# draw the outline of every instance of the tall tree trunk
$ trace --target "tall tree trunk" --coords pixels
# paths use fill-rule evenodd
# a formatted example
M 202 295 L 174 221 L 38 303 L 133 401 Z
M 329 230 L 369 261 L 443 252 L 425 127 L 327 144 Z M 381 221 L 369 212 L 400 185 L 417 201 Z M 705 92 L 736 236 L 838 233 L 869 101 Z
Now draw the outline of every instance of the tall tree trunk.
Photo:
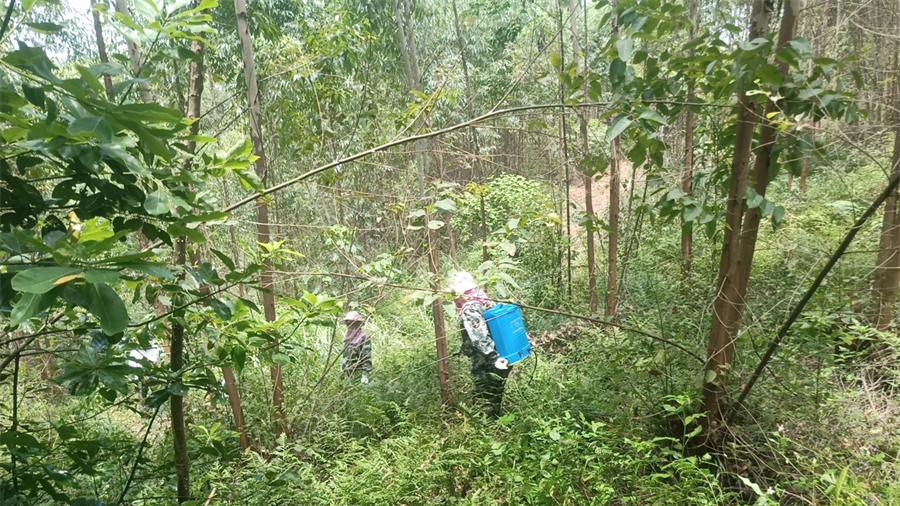
M 566 121 L 566 111 L 562 110 L 559 114 L 559 120 L 558 127 L 559 131 L 560 155 L 561 166 L 565 187 L 565 211 L 567 246 L 566 251 L 567 293 L 571 298 L 572 292 L 572 245 L 570 183 Z M 557 23 L 559 42 L 560 68 L 565 68 L 564 36 L 562 20 L 562 8 L 559 0 L 556 1 L 557 12 Z M 560 103 L 565 102 L 564 85 L 560 79 L 558 91 Z
M 452 4 L 456 34 L 459 47 L 466 88 L 466 107 L 469 121 L 474 118 L 474 94 L 472 90 L 471 79 L 468 70 L 465 41 L 462 35 L 458 14 L 456 0 L 452 0 Z M 484 180 L 483 166 L 480 159 L 480 150 L 476 128 L 473 125 L 470 129 L 471 145 L 471 150 L 473 157 L 473 166 L 475 170 L 475 177 L 479 185 L 483 184 Z M 488 241 L 484 195 L 484 191 L 478 191 L 479 200 L 482 240 L 482 262 L 488 261 Z
M 770 180 L 770 157 L 776 141 L 776 126 L 768 119 L 780 110 L 780 106 L 776 102 L 769 100 L 767 104 L 761 122 L 759 141 L 756 151 L 756 155 L 752 179 L 755 191 L 761 196 L 765 196 Z M 738 318 L 742 314 L 743 302 L 746 296 L 761 219 L 757 208 L 747 210 L 741 232 L 740 245 L 740 262 L 737 305 Z M 779 32 L 778 48 L 784 48 L 794 38 L 798 18 L 802 4 L 802 0 L 789 0 L 785 2 Z M 783 76 L 787 77 L 789 65 L 783 62 L 778 65 L 779 70 Z
M 251 139 L 254 154 L 258 157 L 255 163 L 256 174 L 265 186 L 267 179 L 266 159 L 262 137 L 260 96 L 255 68 L 255 62 L 246 4 L 245 0 L 234 0 L 238 34 L 241 45 L 245 81 L 248 93 L 248 111 Z M 275 432 L 278 436 L 287 432 L 287 419 L 283 405 L 283 381 L 281 365 L 273 362 L 270 368 L 270 374 L 273 386 L 273 405 L 275 412 Z M 277 318 L 275 307 L 271 261 L 267 259 L 264 263 L 264 267 L 261 277 L 262 299 L 266 321 L 275 322 Z M 268 205 L 264 199 L 259 199 L 257 205 L 258 239 L 259 243 L 270 243 Z M 276 352 L 280 345 L 276 337 L 272 349 L 272 353 Z
M 873 322 L 876 329 L 886 331 L 892 320 L 900 282 L 900 209 L 898 209 L 898 200 L 900 193 L 895 189 L 885 202 L 882 227 L 880 237 L 880 244 L 874 281 L 875 303 L 875 311 Z M 891 115 L 894 121 L 895 137 L 892 160 L 891 178 L 896 177 L 900 172 L 900 114 L 895 113 Z M 900 86 L 895 84 L 895 111 L 900 111 Z M 894 75 L 899 71 L 897 50 L 895 48 L 894 63 Z
M 809 171 L 809 160 L 808 158 L 804 160 L 802 165 L 801 174 L 799 184 L 799 190 L 800 196 L 804 196 L 807 186 L 807 182 Z
M 620 202 L 620 171 L 619 162 L 621 158 L 621 136 L 616 136 L 611 142 L 611 153 L 609 163 L 609 217 L 608 224 L 611 230 L 608 237 L 608 262 L 607 285 L 605 301 L 605 316 L 610 319 L 615 319 L 617 313 L 618 299 L 618 284 L 617 280 L 618 266 L 618 247 Z M 619 29 L 617 17 L 614 6 L 613 15 L 611 16 L 612 32 L 614 37 L 618 37 Z
M 174 460 L 177 482 L 177 497 L 179 504 L 191 500 L 190 479 L 190 463 L 186 440 L 184 413 L 184 398 L 180 395 L 172 395 L 170 402 L 170 408 L 174 450 Z M 198 120 L 191 124 L 189 131 L 191 135 L 198 135 L 204 73 L 202 60 L 205 50 L 203 43 L 195 40 L 192 44 L 192 50 L 200 56 L 200 62 L 191 61 L 190 66 L 190 79 L 187 117 Z M 180 381 L 184 362 L 185 329 L 177 319 L 172 319 L 171 370 L 177 381 Z M 175 245 L 175 265 L 185 264 L 188 239 L 184 237 L 177 239 Z M 187 141 L 187 151 L 193 154 L 197 145 L 194 141 Z M 192 171 L 192 159 L 188 158 L 184 163 L 185 172 Z
M 605 316 L 611 319 L 615 319 L 617 313 L 618 297 L 618 284 L 617 280 L 618 264 L 618 247 L 620 203 L 620 169 L 619 164 L 621 157 L 621 139 L 619 135 L 612 140 L 611 154 L 609 165 L 609 219 L 608 223 L 611 230 L 608 236 L 608 265 Z
M 409 0 L 394 0 L 394 8 L 397 24 L 399 43 L 403 57 L 408 89 L 422 91 L 423 88 L 418 63 L 416 41 Z M 450 377 L 449 358 L 442 301 L 436 299 L 432 305 L 432 313 L 435 336 L 439 383 L 442 404 L 449 407 L 452 403 L 452 394 L 449 381 Z M 428 197 L 425 188 L 425 179 L 428 169 L 428 147 L 427 140 L 417 140 L 416 145 L 416 153 L 418 188 L 422 206 L 426 205 Z M 439 289 L 437 278 L 440 272 L 436 232 L 429 227 L 430 216 L 426 214 L 426 239 L 428 247 L 429 267 L 434 277 L 434 288 Z M 423 129 L 424 124 L 420 115 L 415 124 L 417 134 Z
M 694 150 L 694 114 L 689 105 L 685 107 L 685 136 L 684 140 L 685 152 L 685 162 L 681 188 L 684 193 L 688 195 L 692 194 Z M 693 229 L 691 228 L 682 232 L 682 271 L 686 277 L 690 275 L 692 259 Z M 689 31 L 689 40 L 693 40 L 696 36 L 700 18 L 699 14 L 700 6 L 700 0 L 689 0 L 689 13 L 691 24 Z M 688 88 L 687 103 L 693 102 L 695 88 L 692 80 Z M 689 51 L 690 58 L 694 56 L 695 52 L 693 46 Z
M 598 311 L 598 299 L 595 263 L 595 235 L 592 222 L 586 229 L 586 249 L 589 289 L 590 312 L 595 315 Z M 593 219 L 594 215 L 593 202 L 593 177 L 591 172 L 594 168 L 584 163 L 585 171 L 581 174 L 585 193 L 585 213 L 589 219 Z M 580 51 L 578 40 L 577 13 L 579 5 L 572 0 L 570 4 L 570 16 L 573 62 L 578 60 Z M 586 160 L 590 157 L 588 130 L 587 109 L 582 109 L 579 113 L 580 132 L 582 147 L 582 158 Z M 589 39 L 585 24 L 584 40 L 585 44 L 583 59 L 583 73 L 587 76 L 587 43 Z M 587 79 L 585 79 L 583 89 L 585 98 L 588 96 Z
M 133 76 L 139 78 L 142 66 L 142 60 L 140 50 L 134 42 L 126 38 L 127 47 L 131 63 Z M 153 97 L 147 82 L 140 82 L 138 85 L 142 102 L 147 103 L 153 101 Z M 127 0 L 116 0 L 116 11 L 130 17 L 127 4 Z
M 242 451 L 249 448 L 249 440 L 241 402 L 241 398 L 236 381 L 236 378 L 232 367 L 228 366 L 223 366 L 222 370 L 226 391 L 231 409 L 234 417 L 236 430 L 239 434 L 239 446 Z
M 103 63 L 108 63 L 108 57 L 105 43 L 102 31 L 102 25 L 99 11 L 93 9 L 96 3 L 96 0 L 90 0 L 91 7 L 96 40 L 100 61 Z M 108 100 L 112 100 L 112 81 L 110 75 L 106 74 L 103 75 L 106 94 Z
M 738 89 L 738 110 L 731 175 L 731 180 L 726 208 L 726 224 L 711 326 L 703 384 L 704 403 L 707 416 L 704 420 L 708 428 L 717 428 L 722 420 L 722 411 L 728 377 L 728 370 L 734 358 L 734 338 L 737 334 L 740 318 L 738 304 L 742 304 L 738 292 L 740 269 L 740 244 L 744 197 L 746 193 L 751 147 L 759 111 L 757 105 L 746 95 L 746 84 L 740 83 Z M 768 28 L 770 15 L 773 7 L 772 0 L 753 0 L 749 41 L 764 36 Z

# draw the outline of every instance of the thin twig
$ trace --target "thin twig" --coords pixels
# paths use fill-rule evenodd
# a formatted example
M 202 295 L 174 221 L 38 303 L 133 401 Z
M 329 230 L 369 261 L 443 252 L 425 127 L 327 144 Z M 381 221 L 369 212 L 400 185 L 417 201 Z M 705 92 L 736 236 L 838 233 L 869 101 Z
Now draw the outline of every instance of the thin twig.
M 123 504 L 124 498 L 132 483 L 144 449 L 146 445 L 149 433 L 163 403 L 161 403 L 156 409 L 149 422 L 143 438 L 140 445 L 127 481 L 117 501 L 118 504 Z
M 2 41 L 5 34 L 9 26 L 9 24 L 15 4 L 15 0 L 10 0 L 7 10 L 6 14 L 3 21 L 2 27 L 0 27 L 0 41 Z

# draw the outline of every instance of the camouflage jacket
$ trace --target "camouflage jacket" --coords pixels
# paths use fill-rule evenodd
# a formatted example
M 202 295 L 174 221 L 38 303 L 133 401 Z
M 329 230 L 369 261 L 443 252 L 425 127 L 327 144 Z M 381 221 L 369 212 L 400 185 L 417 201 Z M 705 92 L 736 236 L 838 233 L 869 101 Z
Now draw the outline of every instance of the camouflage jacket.
M 460 351 L 471 359 L 473 363 L 472 368 L 473 372 L 484 370 L 490 371 L 494 368 L 494 364 L 499 357 L 485 319 L 484 314 L 485 307 L 481 302 L 471 301 L 464 304 L 460 312 L 463 342 Z
M 356 332 L 352 332 L 348 331 L 345 337 L 341 361 L 341 370 L 346 373 L 350 373 L 359 370 L 367 373 L 372 370 L 372 361 L 371 340 L 368 334 L 364 330 L 360 329 Z

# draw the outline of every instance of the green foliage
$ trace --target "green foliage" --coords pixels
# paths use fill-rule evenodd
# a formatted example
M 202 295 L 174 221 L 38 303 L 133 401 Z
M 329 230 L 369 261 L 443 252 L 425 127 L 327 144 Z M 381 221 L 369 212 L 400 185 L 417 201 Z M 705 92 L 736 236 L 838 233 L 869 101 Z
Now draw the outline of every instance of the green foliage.
M 552 201 L 539 183 L 517 176 L 508 175 L 497 178 L 484 187 L 471 187 L 458 204 L 459 208 L 453 215 L 453 229 L 460 231 L 460 242 L 476 245 L 481 241 L 481 225 L 480 198 L 484 198 L 485 218 L 491 257 L 498 260 L 509 258 L 518 262 L 523 276 L 519 274 L 518 284 L 528 299 L 552 306 L 558 303 L 560 268 L 558 259 L 563 246 L 556 230 L 561 221 Z

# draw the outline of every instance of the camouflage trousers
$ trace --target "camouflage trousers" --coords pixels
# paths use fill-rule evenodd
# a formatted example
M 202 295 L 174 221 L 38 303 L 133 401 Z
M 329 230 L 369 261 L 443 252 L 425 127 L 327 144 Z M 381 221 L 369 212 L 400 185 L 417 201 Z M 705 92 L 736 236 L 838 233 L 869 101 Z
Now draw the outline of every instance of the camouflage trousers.
M 473 380 L 473 404 L 480 409 L 491 419 L 497 419 L 501 413 L 502 398 L 504 393 L 506 380 L 512 371 L 511 367 L 505 370 L 494 368 L 494 363 L 500 357 L 495 350 L 488 355 L 482 353 L 473 345 L 465 328 L 461 326 L 463 345 L 460 351 L 472 360 L 471 372 Z
M 341 361 L 341 369 L 343 373 L 349 376 L 359 370 L 367 376 L 372 370 L 371 341 L 367 339 L 358 344 L 347 344 L 343 351 Z

